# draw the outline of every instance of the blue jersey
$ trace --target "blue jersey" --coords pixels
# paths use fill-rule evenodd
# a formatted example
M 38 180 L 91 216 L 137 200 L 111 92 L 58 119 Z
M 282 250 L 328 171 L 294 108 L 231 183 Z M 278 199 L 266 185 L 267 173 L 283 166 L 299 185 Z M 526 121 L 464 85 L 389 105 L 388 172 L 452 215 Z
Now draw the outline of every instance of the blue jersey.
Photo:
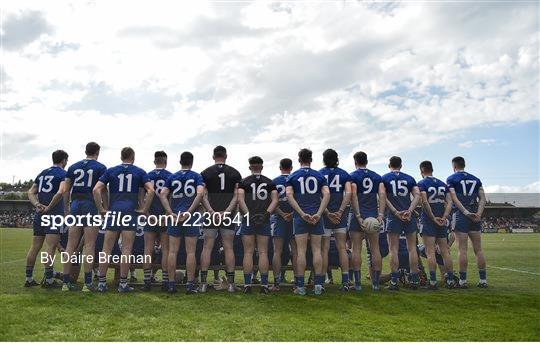
M 326 178 L 320 173 L 308 167 L 303 167 L 291 174 L 287 180 L 287 186 L 291 186 L 294 191 L 294 197 L 303 212 L 312 215 L 316 213 L 320 207 L 322 190 L 323 186 L 327 186 Z
M 146 183 L 150 181 L 146 172 L 142 169 L 131 164 L 123 164 L 110 168 L 98 179 L 98 180 L 109 186 L 110 202 L 110 211 L 135 211 L 138 207 L 138 198 L 139 188 L 143 187 Z
M 397 171 L 393 171 L 382 176 L 382 180 L 386 189 L 387 194 L 387 198 L 397 211 L 403 211 L 408 210 L 411 204 L 411 196 L 413 189 L 416 185 L 414 178 L 407 174 Z
M 170 194 L 171 208 L 175 213 L 187 211 L 192 204 L 197 194 L 196 190 L 198 186 L 203 186 L 204 182 L 201 175 L 191 170 L 181 170 L 169 176 L 165 183 L 165 187 L 170 190 Z
M 160 215 L 164 214 L 164 209 L 159 199 L 159 195 L 162 189 L 165 186 L 166 180 L 173 174 L 163 168 L 156 168 L 148 173 L 148 177 L 154 188 L 155 195 L 152 201 L 150 208 L 149 213 L 153 215 Z
M 99 179 L 105 172 L 107 168 L 101 163 L 92 159 L 85 159 L 75 163 L 68 168 L 66 178 L 70 180 L 72 184 L 72 188 L 71 192 L 73 200 L 77 198 L 82 198 L 93 201 L 92 194 L 92 190 Z
M 288 201 L 286 197 L 286 185 L 289 175 L 281 175 L 273 179 L 273 184 L 274 183 L 278 192 L 279 202 L 278 204 L 280 209 L 284 212 L 287 213 L 293 212 L 293 210 Z
M 345 189 L 345 184 L 350 181 L 350 175 L 344 170 L 338 167 L 334 168 L 325 168 L 320 169 L 319 171 L 325 178 L 329 188 L 330 192 L 330 199 L 329 203 L 327 207 L 330 212 L 334 212 L 338 211 L 341 206 Z
M 478 197 L 479 191 L 482 186 L 481 182 L 478 178 L 471 174 L 467 172 L 463 171 L 459 171 L 448 177 L 447 181 L 447 185 L 448 189 L 454 189 L 455 192 L 458 199 L 468 211 L 472 212 L 476 212 L 478 207 Z
M 44 205 L 48 205 L 51 201 L 55 194 L 58 192 L 61 182 L 65 180 L 66 172 L 65 170 L 57 166 L 53 166 L 44 170 L 35 178 L 34 182 L 37 186 L 38 190 L 38 194 L 37 192 L 39 203 Z M 60 200 L 57 205 L 48 212 L 50 214 L 57 214 L 64 215 L 64 207 L 63 200 Z
M 428 203 L 435 217 L 442 217 L 444 214 L 446 197 L 448 190 L 445 183 L 438 179 L 432 176 L 428 176 L 418 182 L 418 187 L 421 192 L 426 192 Z M 424 220 L 429 219 L 427 213 L 422 212 L 422 219 Z
M 359 168 L 351 173 L 351 181 L 356 184 L 357 190 L 357 194 L 360 211 L 362 218 L 374 217 L 378 217 L 378 193 L 379 187 L 382 182 L 382 179 L 380 175 L 366 168 Z

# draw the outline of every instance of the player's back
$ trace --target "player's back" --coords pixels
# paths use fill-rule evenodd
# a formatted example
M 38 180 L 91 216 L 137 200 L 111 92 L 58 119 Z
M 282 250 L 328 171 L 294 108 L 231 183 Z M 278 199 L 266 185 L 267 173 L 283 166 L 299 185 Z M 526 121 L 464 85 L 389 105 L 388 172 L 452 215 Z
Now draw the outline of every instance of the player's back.
M 211 166 L 206 169 L 201 173 L 208 192 L 208 200 L 211 206 L 214 211 L 224 211 L 229 205 L 234 195 L 236 186 L 241 180 L 241 175 L 236 169 L 226 164 L 219 163 Z
M 287 186 L 291 186 L 294 191 L 294 197 L 301 209 L 306 213 L 312 215 L 318 211 L 321 203 L 321 199 L 322 187 L 327 185 L 325 177 L 320 173 L 308 167 L 302 167 L 289 176 L 287 183 Z
M 71 195 L 72 200 L 82 199 L 87 200 L 92 200 L 92 191 L 95 185 L 107 169 L 105 165 L 93 159 L 84 159 L 75 163 L 68 168 L 66 178 L 70 179 L 72 184 Z
M 245 193 L 245 202 L 248 209 L 251 214 L 264 214 L 271 202 L 271 192 L 276 189 L 276 187 L 271 179 L 263 175 L 255 174 L 247 177 L 242 180 L 239 185 L 239 188 L 243 189 Z
M 65 170 L 57 166 L 53 166 L 43 170 L 34 181 L 38 187 L 38 199 L 40 203 L 44 205 L 48 205 L 52 199 L 54 195 L 58 192 L 61 182 L 64 181 L 66 174 Z M 63 201 L 59 201 L 55 207 L 49 211 L 49 214 L 63 214 L 64 208 Z
M 175 213 L 188 211 L 196 196 L 196 190 L 198 186 L 203 186 L 204 184 L 203 179 L 201 175 L 191 170 L 181 170 L 169 176 L 164 186 L 170 190 L 171 208 Z
M 447 190 L 446 184 L 440 180 L 432 176 L 427 176 L 418 182 L 418 187 L 421 192 L 426 192 L 428 204 L 429 204 L 435 217 L 442 217 L 444 213 Z M 427 215 L 424 211 L 422 217 L 427 220 Z
M 155 195 L 150 206 L 149 213 L 153 215 L 160 215 L 164 214 L 164 209 L 159 198 L 159 194 L 165 185 L 166 181 L 172 173 L 163 168 L 156 168 L 148 173 L 148 177 L 154 188 Z
M 399 171 L 392 171 L 382 176 L 382 180 L 386 188 L 387 195 L 388 199 L 397 211 L 404 211 L 408 209 L 412 201 L 411 196 L 413 189 L 416 185 L 416 182 L 413 177 L 409 175 Z
M 360 212 L 363 218 L 372 217 L 377 217 L 378 213 L 378 197 L 377 197 L 379 186 L 382 181 L 381 176 L 375 172 L 365 168 L 359 168 L 351 173 L 351 181 L 355 183 L 357 188 L 357 195 L 359 204 Z
M 350 175 L 344 170 L 338 167 L 332 168 L 325 167 L 318 171 L 325 177 L 325 178 L 330 191 L 330 200 L 327 208 L 330 212 L 334 212 L 338 211 L 341 205 L 343 199 L 343 195 L 345 190 L 345 184 L 350 181 Z
M 467 210 L 474 212 L 477 210 L 478 202 L 478 197 L 479 191 L 482 186 L 480 179 L 473 175 L 467 172 L 463 171 L 459 171 L 448 177 L 447 181 L 447 185 L 448 189 L 453 188 L 459 201 L 464 205 Z
M 110 168 L 103 174 L 100 180 L 109 186 L 110 202 L 110 210 L 115 211 L 130 211 L 135 210 L 138 206 L 138 198 L 139 188 L 143 187 L 145 183 L 149 181 L 148 176 L 145 171 L 138 167 L 131 164 L 124 164 L 126 163 Z
M 279 207 L 283 212 L 288 213 L 292 212 L 293 210 L 289 203 L 288 202 L 286 195 L 286 186 L 289 175 L 280 175 L 272 180 L 278 192 L 279 202 Z

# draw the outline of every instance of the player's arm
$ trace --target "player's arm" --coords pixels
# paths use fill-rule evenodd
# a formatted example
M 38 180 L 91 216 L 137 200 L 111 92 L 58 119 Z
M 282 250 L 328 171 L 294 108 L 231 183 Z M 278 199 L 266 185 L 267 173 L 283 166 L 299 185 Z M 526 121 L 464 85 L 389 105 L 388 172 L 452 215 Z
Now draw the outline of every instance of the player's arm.
M 38 187 L 36 183 L 34 183 L 28 191 L 28 197 L 31 203 L 36 209 L 40 214 L 46 207 L 46 206 L 40 203 L 38 197 Z
M 286 189 L 286 196 L 288 201 L 290 205 L 296 213 L 297 212 L 305 221 L 308 216 L 304 211 L 303 211 L 294 197 L 294 190 L 292 186 L 287 186 Z
M 144 203 L 145 197 L 147 193 L 145 188 L 144 187 L 140 187 L 139 189 L 138 196 L 138 204 L 139 208 L 142 208 Z
M 215 212 L 210 203 L 208 197 L 208 190 L 206 189 L 202 200 L 202 204 L 203 206 L 206 210 L 208 212 L 211 214 L 212 214 Z
M 67 192 L 66 185 L 65 181 L 62 181 L 59 186 L 59 188 L 57 192 L 53 197 L 50 202 L 43 211 L 45 213 L 56 206 L 59 202 L 61 200 L 65 201 L 64 202 L 64 207 L 65 211 L 68 208 L 69 204 L 69 193 Z
M 321 189 L 321 202 L 318 210 L 316 214 L 314 214 L 320 218 L 327 206 L 330 200 L 330 193 L 329 189 L 327 185 L 323 185 Z
M 377 220 L 378 219 L 381 224 L 383 221 L 387 203 L 387 196 L 386 189 L 383 182 L 379 182 L 378 197 L 378 203 L 379 207 L 378 214 Z
M 452 204 L 453 206 L 452 198 L 450 192 L 448 192 L 447 194 L 446 192 L 445 203 L 445 210 L 442 218 L 443 222 L 448 218 L 452 210 Z
M 274 211 L 277 207 L 279 202 L 279 194 L 276 189 L 275 189 L 271 191 L 271 202 L 268 207 L 266 211 L 270 214 L 274 212 Z
M 356 183 L 352 183 L 351 188 L 351 193 L 352 191 L 351 198 L 351 206 L 355 217 L 360 224 L 362 222 L 360 209 L 357 191 L 357 187 Z
M 413 198 L 411 202 L 409 209 L 408 207 L 408 212 L 411 213 L 415 210 L 420 200 L 420 192 L 418 186 L 414 186 L 412 190 Z
M 452 202 L 455 204 L 459 211 L 463 213 L 464 215 L 468 217 L 471 216 L 471 212 L 467 210 L 458 198 L 454 188 L 450 187 L 452 188 L 449 188 Z
M 144 198 L 143 206 L 137 212 L 146 214 L 148 212 L 155 194 L 154 189 L 152 182 L 148 181 L 149 182 L 146 182 L 142 188 L 145 191 L 146 195 Z
M 420 192 L 422 207 L 424 211 L 428 216 L 432 222 L 437 223 L 437 221 L 433 213 L 431 206 L 430 207 L 428 200 L 427 193 L 426 191 L 422 191 Z
M 399 211 L 396 209 L 388 198 L 387 196 L 386 199 L 386 206 L 389 210 L 394 216 L 399 217 Z
M 238 193 L 239 189 L 238 186 L 238 182 L 235 186 L 235 191 L 234 189 L 233 197 L 231 200 L 231 201 L 227 207 L 224 211 L 224 213 L 230 213 L 234 211 L 237 205 L 238 199 Z
M 241 212 L 245 214 L 246 214 L 250 211 L 249 210 L 245 201 L 245 190 L 242 188 L 238 188 L 237 191 L 237 198 L 239 207 Z
M 164 209 L 166 214 L 169 215 L 174 214 L 170 205 L 169 198 L 170 191 L 168 187 L 164 187 L 161 190 L 160 194 L 159 192 L 159 199 Z
M 486 202 L 486 198 L 485 193 L 482 186 L 481 188 L 480 186 L 478 195 L 479 201 L 478 209 L 476 215 L 478 219 L 478 221 L 480 220 L 484 210 Z
M 92 191 L 95 204 L 97 209 L 100 214 L 105 214 L 106 210 L 107 211 L 105 207 L 103 206 L 105 205 L 102 201 L 102 195 L 106 190 L 106 185 L 102 181 L 98 181 Z
M 108 209 L 109 207 L 109 191 L 107 186 L 103 192 L 101 192 L 101 200 L 105 209 Z
M 337 212 L 336 213 L 337 218 L 341 218 L 345 210 L 350 203 L 351 202 L 352 194 L 351 195 L 352 189 L 351 183 L 352 182 L 348 181 L 345 183 L 345 187 L 342 202 Z
M 205 191 L 205 187 L 202 185 L 198 185 L 196 191 L 196 195 L 191 205 L 188 209 L 187 212 L 192 213 L 200 206 L 201 202 L 204 197 Z

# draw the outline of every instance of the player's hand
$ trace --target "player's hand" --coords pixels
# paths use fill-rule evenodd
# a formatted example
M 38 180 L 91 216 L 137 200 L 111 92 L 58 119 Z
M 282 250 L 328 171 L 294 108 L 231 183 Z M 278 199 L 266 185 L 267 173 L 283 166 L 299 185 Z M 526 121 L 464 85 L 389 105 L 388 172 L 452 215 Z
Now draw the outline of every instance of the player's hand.
M 189 216 L 188 213 L 189 212 L 184 212 L 180 213 L 177 217 L 178 223 L 182 223 L 187 220 Z
M 102 209 L 101 211 L 100 209 L 100 213 L 102 216 L 106 216 L 106 215 L 108 211 L 104 209 Z
M 477 213 L 473 213 L 473 217 L 474 216 L 472 220 L 475 222 L 480 222 L 481 220 L 481 215 Z
M 383 215 L 379 215 L 378 214 L 377 219 L 382 226 L 384 218 Z
M 39 213 L 44 213 L 44 212 L 47 207 L 47 206 L 44 205 L 40 203 L 37 203 L 35 207 L 36 207 L 36 211 Z
M 445 219 L 444 219 L 440 217 L 435 217 L 434 219 L 435 223 L 439 226 L 443 226 L 445 222 Z
M 403 221 L 407 221 L 407 222 L 411 220 L 412 213 L 410 212 L 412 211 L 406 210 L 402 212 L 402 215 Z
M 311 216 L 311 223 L 314 224 L 318 223 L 321 218 L 321 216 L 319 214 L 315 214 Z
M 290 222 L 293 218 L 293 212 L 289 212 L 291 213 L 285 213 L 283 217 L 283 218 L 285 221 Z
M 311 223 L 312 217 L 309 215 L 305 213 L 301 213 L 300 215 L 302 219 L 308 223 Z
M 469 213 L 465 215 L 471 220 L 471 221 L 476 222 L 477 217 L 476 213 Z
M 330 212 L 332 213 L 328 213 L 327 217 L 332 224 L 338 224 L 339 222 L 339 220 L 336 214 L 336 212 Z

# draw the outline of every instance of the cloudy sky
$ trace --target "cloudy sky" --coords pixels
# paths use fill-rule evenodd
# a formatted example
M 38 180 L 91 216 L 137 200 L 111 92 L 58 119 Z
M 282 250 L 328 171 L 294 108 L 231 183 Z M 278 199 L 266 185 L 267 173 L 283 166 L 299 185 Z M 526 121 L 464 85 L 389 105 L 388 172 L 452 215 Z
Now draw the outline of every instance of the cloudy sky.
M 437 175 L 445 179 L 451 172 L 450 160 L 455 155 L 464 155 L 470 171 L 480 177 L 490 192 L 540 191 L 539 164 L 539 4 L 535 2 L 379 3 L 358 1 L 261 3 L 235 2 L 207 3 L 200 1 L 176 3 L 98 1 L 76 2 L 48 1 L 27 2 L 3 1 L 1 32 L 1 155 L 0 182 L 32 178 L 50 163 L 50 152 L 61 147 L 70 154 L 70 163 L 83 158 L 84 144 L 93 139 L 102 145 L 101 160 L 109 166 L 119 163 L 119 150 L 125 145 L 136 149 L 136 164 L 151 170 L 154 150 L 165 149 L 170 155 L 169 169 L 177 169 L 178 154 L 187 149 L 196 154 L 195 169 L 199 171 L 211 163 L 211 147 L 221 143 L 229 149 L 230 163 L 246 174 L 248 157 L 257 153 L 265 160 L 268 177 L 278 175 L 277 163 L 281 157 L 295 158 L 298 148 L 308 147 L 314 150 L 315 167 L 320 167 L 322 150 L 331 146 L 340 153 L 342 167 L 353 170 L 352 154 L 359 149 L 368 152 L 371 168 L 383 174 L 389 156 L 400 155 L 404 161 L 404 170 L 419 178 L 417 166 L 424 159 L 433 160 Z

